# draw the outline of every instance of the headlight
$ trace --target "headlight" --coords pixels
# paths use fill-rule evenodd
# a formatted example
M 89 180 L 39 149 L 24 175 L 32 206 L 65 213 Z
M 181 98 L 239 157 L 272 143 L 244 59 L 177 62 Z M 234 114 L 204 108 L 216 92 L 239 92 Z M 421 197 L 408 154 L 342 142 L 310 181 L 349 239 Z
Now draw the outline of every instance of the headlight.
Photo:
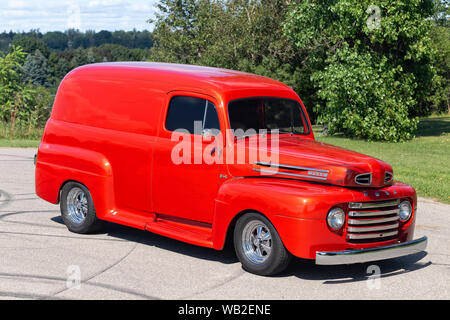
M 329 227 L 336 231 L 340 229 L 344 226 L 345 222 L 345 212 L 340 208 L 334 208 L 328 213 L 327 220 Z
M 399 206 L 399 216 L 401 221 L 404 222 L 408 221 L 410 219 L 412 212 L 412 207 L 410 202 L 406 200 L 402 202 L 401 202 Z

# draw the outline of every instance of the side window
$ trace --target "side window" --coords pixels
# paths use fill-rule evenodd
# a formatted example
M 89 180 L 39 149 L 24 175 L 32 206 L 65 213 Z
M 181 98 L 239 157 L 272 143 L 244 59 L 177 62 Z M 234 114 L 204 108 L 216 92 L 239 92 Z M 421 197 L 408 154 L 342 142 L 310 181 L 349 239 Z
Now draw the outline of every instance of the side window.
M 178 129 L 182 129 L 186 130 L 192 134 L 202 134 L 202 132 L 195 132 L 195 121 L 201 124 L 200 130 L 211 129 L 220 130 L 218 115 L 214 104 L 207 100 L 199 98 L 183 96 L 177 96 L 172 98 L 170 102 L 166 120 L 166 129 L 170 131 L 174 131 Z
M 218 117 L 217 111 L 213 103 L 212 103 L 208 101 L 208 103 L 206 106 L 205 115 L 205 119 L 203 129 L 218 130 L 220 130 L 219 118 Z

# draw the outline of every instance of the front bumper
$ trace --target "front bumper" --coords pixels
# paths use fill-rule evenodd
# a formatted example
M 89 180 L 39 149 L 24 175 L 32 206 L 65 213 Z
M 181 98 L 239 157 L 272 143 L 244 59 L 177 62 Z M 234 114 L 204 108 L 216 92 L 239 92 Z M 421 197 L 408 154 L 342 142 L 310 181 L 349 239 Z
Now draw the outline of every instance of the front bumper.
M 427 245 L 428 240 L 426 236 L 422 237 L 422 238 L 408 242 L 386 246 L 364 249 L 330 252 L 316 252 L 316 264 L 321 265 L 336 265 L 360 263 L 394 258 L 414 254 L 425 250 Z

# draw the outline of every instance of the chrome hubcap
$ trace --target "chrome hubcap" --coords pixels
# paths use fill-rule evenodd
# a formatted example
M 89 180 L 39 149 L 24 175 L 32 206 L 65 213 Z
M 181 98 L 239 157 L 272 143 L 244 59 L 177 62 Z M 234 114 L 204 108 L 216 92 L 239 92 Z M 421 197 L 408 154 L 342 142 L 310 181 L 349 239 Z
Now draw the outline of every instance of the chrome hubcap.
M 262 263 L 267 260 L 270 255 L 272 248 L 272 238 L 270 232 L 268 228 L 265 224 L 257 220 L 255 220 L 248 223 L 245 227 L 243 231 L 242 238 L 242 244 L 243 250 L 246 256 L 251 262 L 256 263 Z
M 83 190 L 77 187 L 71 189 L 67 196 L 67 208 L 68 216 L 74 223 L 81 224 L 85 219 L 87 215 L 88 211 L 88 202 L 85 194 Z

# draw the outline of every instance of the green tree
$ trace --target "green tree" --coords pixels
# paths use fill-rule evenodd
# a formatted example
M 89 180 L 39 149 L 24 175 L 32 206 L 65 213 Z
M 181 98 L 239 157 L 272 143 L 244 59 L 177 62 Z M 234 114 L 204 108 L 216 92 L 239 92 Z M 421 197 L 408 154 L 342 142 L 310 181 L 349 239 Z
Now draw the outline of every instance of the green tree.
M 71 70 L 71 66 L 70 62 L 72 58 L 69 51 L 59 52 L 53 51 L 50 55 L 48 59 L 48 63 L 49 75 L 48 82 L 53 86 L 59 83 L 67 73 Z
M 56 50 L 64 50 L 67 48 L 68 44 L 68 38 L 66 34 L 62 32 L 57 31 L 55 32 L 48 32 L 43 36 L 43 40 L 49 48 Z
M 432 36 L 433 47 L 436 53 L 433 65 L 436 70 L 436 75 L 434 79 L 434 93 L 430 99 L 432 102 L 434 107 L 434 111 L 439 112 L 446 112 L 450 114 L 450 43 L 450 24 L 448 19 L 450 12 L 450 0 L 435 0 L 435 13 L 433 19 L 435 25 L 433 29 Z
M 314 65 L 314 61 L 306 60 L 305 50 L 298 50 L 284 34 L 283 24 L 290 5 L 300 3 L 296 0 L 161 0 L 156 18 L 150 21 L 154 26 L 153 36 L 154 44 L 151 50 L 151 60 L 167 62 L 195 64 L 226 68 L 250 72 L 277 79 L 293 87 L 304 101 L 310 115 L 314 117 L 310 106 L 314 105 L 313 85 L 310 79 L 310 70 Z
M 212 18 L 218 15 L 214 12 L 220 8 L 210 6 L 214 3 L 209 0 L 161 0 L 158 5 L 159 13 L 156 14 L 156 19 L 149 22 L 155 23 L 154 37 L 155 35 L 155 44 L 152 54 L 152 59 L 160 61 L 184 63 L 190 63 L 194 64 L 202 55 L 209 43 L 206 41 L 214 32 L 213 28 L 205 28 L 205 21 L 210 19 L 206 17 L 201 17 L 201 11 L 209 8 Z
M 0 56 L 0 116 L 3 122 L 10 122 L 11 126 L 11 136 L 14 136 L 17 122 L 23 117 L 27 104 L 32 98 L 33 90 L 29 87 L 24 85 L 22 81 L 22 75 L 21 71 L 26 55 L 22 48 L 14 46 L 9 54 L 5 56 Z
M 435 73 L 432 65 L 433 53 L 430 34 L 432 28 L 433 0 L 379 0 L 374 7 L 371 0 L 305 0 L 292 7 L 285 24 L 285 33 L 299 49 L 307 52 L 307 59 L 312 61 L 311 79 L 316 87 L 318 102 L 315 109 L 322 123 L 328 124 L 330 133 L 342 132 L 347 135 L 371 140 L 394 141 L 408 140 L 413 137 L 418 121 L 416 116 L 428 114 L 431 110 L 429 91 L 432 86 Z
M 47 62 L 47 60 L 38 49 L 34 54 L 29 54 L 26 59 L 24 65 L 22 69 L 23 73 L 23 79 L 25 82 L 29 82 L 37 86 L 47 86 L 49 83 L 49 72 Z
M 448 18 L 450 14 L 450 0 L 434 0 L 434 4 L 435 10 L 433 17 L 433 19 L 437 26 L 444 26 L 449 27 L 449 20 Z
M 26 110 L 24 110 L 22 123 L 26 124 L 27 128 L 27 134 L 30 134 L 32 128 L 43 128 L 45 125 L 47 120 L 49 119 L 53 103 L 54 96 L 50 90 L 44 87 L 40 86 L 34 86 L 30 88 L 30 89 L 33 94 L 31 99 L 28 102 Z
M 439 26 L 435 26 L 435 31 L 432 36 L 433 42 L 433 46 L 435 50 L 435 60 L 433 64 L 436 70 L 436 75 L 434 79 L 434 93 L 430 98 L 436 112 L 446 112 L 450 114 L 450 41 L 450 27 Z
M 94 34 L 93 37 L 95 45 L 95 46 L 99 46 L 106 43 L 112 43 L 112 36 L 111 32 L 103 30 L 99 32 Z
M 70 62 L 71 69 L 77 68 L 77 67 L 91 63 L 92 61 L 88 55 L 88 51 L 82 48 L 78 48 L 74 50 L 73 51 L 73 57 Z
M 284 20 L 288 5 L 298 1 L 274 0 L 161 0 L 158 6 L 159 10 L 155 20 L 149 21 L 156 26 L 153 33 L 154 45 L 152 52 L 152 58 L 156 60 L 184 63 L 195 63 L 232 68 L 246 67 L 250 64 L 259 65 L 266 58 L 275 58 L 282 61 L 288 61 L 293 55 L 293 48 L 289 44 L 284 36 L 281 24 Z
M 38 50 L 47 58 L 49 54 L 49 50 L 47 46 L 43 40 L 35 37 L 34 36 L 22 35 L 16 35 L 13 40 L 12 42 L 12 46 L 20 46 L 23 50 L 25 52 L 31 54 L 35 53 L 36 50 Z
M 93 53 L 94 53 L 96 61 L 99 62 L 108 61 L 112 62 L 117 61 L 144 61 L 148 58 L 149 54 L 148 50 L 140 49 L 130 49 L 121 45 L 113 44 L 104 44 L 100 46 L 93 49 Z
M 1 121 L 9 121 L 11 117 L 11 101 L 14 97 L 22 88 L 22 81 L 21 67 L 26 55 L 22 48 L 18 47 L 13 47 L 10 53 L 6 55 L 0 55 L 0 104 L 1 108 L 0 111 Z

